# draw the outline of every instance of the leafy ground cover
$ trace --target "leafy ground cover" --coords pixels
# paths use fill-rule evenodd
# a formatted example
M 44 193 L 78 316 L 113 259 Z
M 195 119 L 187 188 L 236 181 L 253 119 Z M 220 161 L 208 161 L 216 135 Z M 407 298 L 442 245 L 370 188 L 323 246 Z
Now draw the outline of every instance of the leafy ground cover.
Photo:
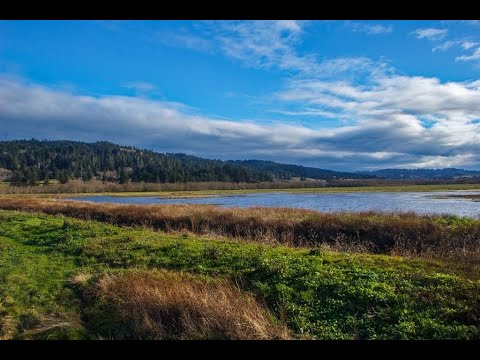
M 139 271 L 154 272 L 161 269 L 214 281 L 226 281 L 269 309 L 274 324 L 286 324 L 292 338 L 337 339 L 480 339 L 480 281 L 454 273 L 442 262 L 382 255 L 331 252 L 321 248 L 307 249 L 214 239 L 186 233 L 168 234 L 141 227 L 126 228 L 103 223 L 35 213 L 0 211 L 0 336 L 5 339 L 18 338 L 76 339 L 91 338 L 137 338 L 143 338 L 132 324 L 136 318 L 119 311 L 108 298 L 90 294 L 106 276 L 115 276 Z

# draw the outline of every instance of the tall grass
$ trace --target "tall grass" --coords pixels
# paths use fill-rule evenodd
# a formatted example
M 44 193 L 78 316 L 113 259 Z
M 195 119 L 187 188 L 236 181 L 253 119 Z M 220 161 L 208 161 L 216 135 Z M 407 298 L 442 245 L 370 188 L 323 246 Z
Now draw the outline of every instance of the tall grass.
M 265 243 L 278 243 L 294 246 L 312 247 L 326 246 L 336 250 L 407 256 L 418 256 L 448 259 L 457 259 L 470 266 L 478 267 L 480 263 L 480 220 L 447 216 L 429 216 L 412 213 L 400 213 L 392 214 L 376 212 L 352 213 L 322 213 L 317 211 L 286 208 L 221 208 L 210 205 L 132 205 L 102 204 L 43 198 L 2 198 L 0 202 L 0 209 L 38 211 L 50 214 L 61 214 L 82 219 L 92 219 L 109 223 L 128 226 L 141 225 L 169 232 L 174 231 L 188 231 L 199 234 L 210 234 Z
M 129 338 L 134 334 L 136 339 L 228 339 L 235 340 L 258 339 L 288 339 L 290 335 L 286 326 L 277 324 L 265 306 L 258 303 L 252 296 L 242 292 L 226 280 L 206 280 L 188 275 L 164 271 L 132 271 L 115 275 L 103 275 L 88 291 L 90 296 L 112 307 L 124 326 L 114 329 L 116 338 Z

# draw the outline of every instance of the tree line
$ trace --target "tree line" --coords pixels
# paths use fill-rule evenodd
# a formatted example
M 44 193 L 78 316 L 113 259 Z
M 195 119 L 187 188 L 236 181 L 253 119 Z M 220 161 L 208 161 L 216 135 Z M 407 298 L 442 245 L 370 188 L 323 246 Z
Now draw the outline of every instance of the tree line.
M 163 183 L 190 182 L 243 182 L 247 183 L 273 181 L 273 176 L 267 172 L 246 167 L 235 163 L 204 159 L 189 155 L 168 153 L 164 154 L 128 146 L 121 146 L 107 142 L 86 143 L 71 141 L 41 141 L 33 139 L 0 142 L 0 168 L 8 170 L 11 174 L 9 180 L 11 185 L 15 186 L 36 185 L 40 182 L 47 184 L 54 180 L 64 184 L 71 180 L 79 180 L 88 181 L 93 179 L 124 184 L 130 182 Z

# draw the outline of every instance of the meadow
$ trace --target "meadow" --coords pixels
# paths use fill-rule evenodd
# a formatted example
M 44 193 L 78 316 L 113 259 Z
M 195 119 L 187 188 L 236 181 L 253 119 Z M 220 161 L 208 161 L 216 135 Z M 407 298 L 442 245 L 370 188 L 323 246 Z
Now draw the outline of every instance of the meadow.
M 412 213 L 389 214 L 376 212 L 352 213 L 327 213 L 287 208 L 221 208 L 210 205 L 121 205 L 71 201 L 59 197 L 6 195 L 0 197 L 0 326 L 0 339 L 480 339 L 480 220 L 450 216 L 422 216 Z
M 327 247 L 296 247 L 237 240 L 210 235 L 199 235 L 184 231 L 163 232 L 145 226 L 120 226 L 93 220 L 81 220 L 59 214 L 1 210 L 0 215 L 0 336 L 4 339 L 309 339 L 480 339 L 480 283 L 473 273 L 456 272 L 444 261 L 347 251 L 333 251 Z

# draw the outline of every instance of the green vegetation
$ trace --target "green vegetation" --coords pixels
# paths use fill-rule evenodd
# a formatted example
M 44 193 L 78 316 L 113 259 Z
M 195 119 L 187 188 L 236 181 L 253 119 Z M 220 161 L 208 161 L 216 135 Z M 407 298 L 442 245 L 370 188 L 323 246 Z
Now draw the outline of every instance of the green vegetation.
M 14 186 L 36 186 L 41 183 L 49 184 L 51 180 L 57 180 L 61 185 L 73 180 L 89 181 L 95 179 L 104 183 L 111 182 L 126 184 L 130 182 L 159 183 L 212 182 L 256 183 L 261 182 L 271 182 L 275 180 L 289 180 L 295 177 L 319 179 L 338 179 L 345 178 L 360 179 L 373 177 L 366 175 L 331 171 L 300 166 L 257 161 L 243 162 L 210 160 L 184 154 L 158 153 L 153 151 L 118 145 L 107 142 L 86 143 L 71 141 L 41 141 L 31 140 L 0 141 L 0 181 L 9 180 Z
M 480 339 L 480 281 L 452 273 L 445 263 L 389 256 L 330 252 L 323 248 L 301 249 L 198 237 L 189 233 L 167 234 L 141 227 L 127 228 L 96 222 L 43 214 L 0 211 L 0 335 L 4 338 L 89 338 L 136 338 L 140 336 L 129 325 L 133 320 L 107 299 L 92 291 L 106 274 L 122 274 L 138 270 L 168 269 L 172 271 L 185 271 L 209 279 L 225 279 L 237 284 L 245 292 L 253 294 L 260 303 L 264 302 L 277 320 L 287 324 L 293 336 L 320 339 Z
M 408 213 L 357 212 L 324 213 L 306 209 L 252 207 L 248 208 L 222 208 L 211 205 L 192 205 L 188 204 L 166 205 L 127 205 L 107 203 L 98 203 L 39 198 L 1 197 L 0 210 L 40 211 L 49 214 L 70 216 L 81 219 L 102 221 L 121 226 L 147 225 L 155 229 L 169 232 L 176 231 L 189 231 L 201 235 L 213 235 L 270 244 L 283 244 L 291 246 L 304 247 L 327 246 L 338 251 L 353 250 L 357 252 L 440 259 L 450 262 L 453 268 L 475 273 L 480 273 L 480 220 L 446 215 L 440 216 L 419 215 L 412 212 Z
M 142 181 L 151 183 L 211 181 L 238 182 L 246 182 L 273 181 L 272 176 L 265 172 L 262 172 L 232 163 L 228 163 L 217 160 L 209 160 L 183 154 L 162 154 L 147 150 L 121 146 L 106 142 L 87 143 L 71 141 L 39 141 L 33 140 L 0 141 L 0 170 L 12 172 L 10 179 L 12 185 L 24 186 L 26 185 L 35 186 L 41 181 L 48 181 L 56 178 L 62 185 L 73 179 L 87 181 L 95 178 L 104 182 L 113 181 L 123 184 L 129 181 L 138 182 Z

